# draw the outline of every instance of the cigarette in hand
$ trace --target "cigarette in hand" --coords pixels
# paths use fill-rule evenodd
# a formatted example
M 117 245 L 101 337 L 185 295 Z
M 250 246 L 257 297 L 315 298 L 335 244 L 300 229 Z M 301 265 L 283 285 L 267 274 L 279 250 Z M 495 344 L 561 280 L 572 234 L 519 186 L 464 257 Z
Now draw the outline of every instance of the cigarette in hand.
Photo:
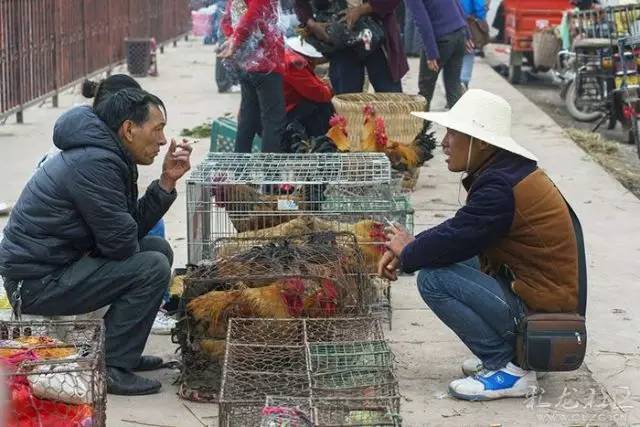
M 397 230 L 397 226 L 387 218 L 385 217 L 384 219 L 385 221 L 388 225 L 389 226 L 394 229 Z

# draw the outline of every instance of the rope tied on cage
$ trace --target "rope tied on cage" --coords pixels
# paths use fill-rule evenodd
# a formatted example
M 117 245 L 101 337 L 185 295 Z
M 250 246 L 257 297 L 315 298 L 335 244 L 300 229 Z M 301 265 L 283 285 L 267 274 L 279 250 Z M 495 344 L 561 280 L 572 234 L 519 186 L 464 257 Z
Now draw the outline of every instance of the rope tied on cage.
M 22 280 L 18 282 L 15 292 L 11 296 L 11 302 L 13 309 L 11 319 L 12 320 L 22 321 L 22 300 L 21 291 L 23 284 Z

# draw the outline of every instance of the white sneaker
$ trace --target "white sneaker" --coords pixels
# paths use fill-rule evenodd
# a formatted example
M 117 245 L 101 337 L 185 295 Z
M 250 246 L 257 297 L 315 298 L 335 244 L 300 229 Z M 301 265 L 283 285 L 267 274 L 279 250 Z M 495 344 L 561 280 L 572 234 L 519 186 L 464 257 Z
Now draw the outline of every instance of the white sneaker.
M 474 356 L 465 360 L 462 365 L 462 371 L 465 376 L 473 376 L 479 373 L 484 369 L 482 361 L 478 358 Z
M 449 386 L 449 393 L 454 397 L 465 400 L 478 401 L 491 400 L 508 397 L 523 397 L 530 396 L 536 393 L 538 389 L 538 385 L 535 371 L 526 371 L 510 363 L 505 368 L 495 371 L 484 370 L 479 374 L 462 379 L 452 381 Z
M 170 335 L 172 330 L 176 325 L 176 320 L 169 316 L 165 313 L 160 310 L 157 314 L 152 327 L 151 333 L 157 335 Z
M 7 215 L 11 212 L 12 206 L 8 203 L 4 202 L 0 202 L 0 216 L 3 215 Z

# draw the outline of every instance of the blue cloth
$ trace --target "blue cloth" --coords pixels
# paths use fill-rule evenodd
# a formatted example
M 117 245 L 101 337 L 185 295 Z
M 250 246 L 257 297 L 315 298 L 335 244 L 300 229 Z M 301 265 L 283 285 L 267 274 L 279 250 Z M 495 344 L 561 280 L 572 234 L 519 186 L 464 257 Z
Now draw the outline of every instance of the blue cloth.
M 463 342 L 483 363 L 484 367 L 490 370 L 497 370 L 505 367 L 514 357 L 517 325 L 524 316 L 524 306 L 521 300 L 509 290 L 507 285 L 501 284 L 498 280 L 479 271 L 478 260 L 474 258 L 448 267 L 423 269 L 419 272 L 417 281 L 420 294 L 427 305 Z
M 149 231 L 148 236 L 153 236 L 160 237 L 165 240 L 165 227 L 164 220 L 161 218 L 155 226 Z M 169 287 L 167 287 L 163 295 L 163 301 L 166 302 L 170 299 Z
M 503 370 L 499 370 L 496 372 L 494 372 L 490 375 L 480 375 L 476 376 L 476 380 L 480 382 L 484 385 L 484 390 L 503 390 L 507 389 L 512 388 L 521 377 L 511 374 Z
M 115 260 L 123 260 L 139 252 L 139 242 L 167 211 L 177 196 L 175 191 L 168 193 L 161 189 L 157 180 L 151 183 L 144 196 L 138 199 L 137 168 L 115 134 L 98 118 L 89 106 L 80 106 L 65 112 L 55 124 L 53 135 L 54 144 L 63 151 L 42 164 L 25 186 L 12 212 L 4 231 L 4 238 L 0 243 L 0 275 L 16 280 L 42 278 L 73 263 L 88 254 Z
M 446 35 L 467 26 L 464 15 L 458 0 L 406 0 L 406 5 L 410 9 L 422 38 L 426 53 L 428 59 L 439 59 L 439 54 L 437 44 L 437 40 Z
M 445 267 L 479 255 L 509 232 L 513 220 L 515 205 L 513 187 L 538 168 L 535 162 L 505 151 L 500 151 L 489 165 L 480 172 L 467 178 L 463 183 L 468 190 L 468 197 L 465 205 L 457 211 L 454 217 L 445 221 L 439 225 L 417 235 L 415 241 L 406 246 L 400 257 L 403 272 L 411 273 L 423 268 Z
M 475 58 L 475 53 L 466 53 L 463 59 L 460 81 L 468 85 L 471 80 Z
M 466 16 L 472 16 L 480 20 L 485 20 L 487 12 L 484 0 L 459 0 L 463 10 Z
M 151 236 L 155 236 L 165 238 L 165 227 L 164 220 L 161 218 L 155 226 L 149 231 L 148 235 Z
M 410 9 L 406 9 L 405 15 L 404 30 L 403 34 L 404 44 L 404 48 L 407 55 L 412 55 L 419 56 L 423 50 L 423 44 L 422 39 L 418 31 L 417 32 L 416 24 Z

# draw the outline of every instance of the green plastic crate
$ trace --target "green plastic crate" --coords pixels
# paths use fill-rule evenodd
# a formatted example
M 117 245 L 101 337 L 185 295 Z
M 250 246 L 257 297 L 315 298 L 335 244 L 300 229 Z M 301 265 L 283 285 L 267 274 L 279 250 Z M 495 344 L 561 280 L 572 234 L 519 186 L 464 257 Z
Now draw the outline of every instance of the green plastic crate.
M 235 143 L 237 132 L 237 121 L 229 117 L 221 117 L 213 121 L 212 126 L 211 133 L 210 152 L 235 152 Z M 256 135 L 253 140 L 252 149 L 253 153 L 261 152 L 262 142 L 260 137 Z

